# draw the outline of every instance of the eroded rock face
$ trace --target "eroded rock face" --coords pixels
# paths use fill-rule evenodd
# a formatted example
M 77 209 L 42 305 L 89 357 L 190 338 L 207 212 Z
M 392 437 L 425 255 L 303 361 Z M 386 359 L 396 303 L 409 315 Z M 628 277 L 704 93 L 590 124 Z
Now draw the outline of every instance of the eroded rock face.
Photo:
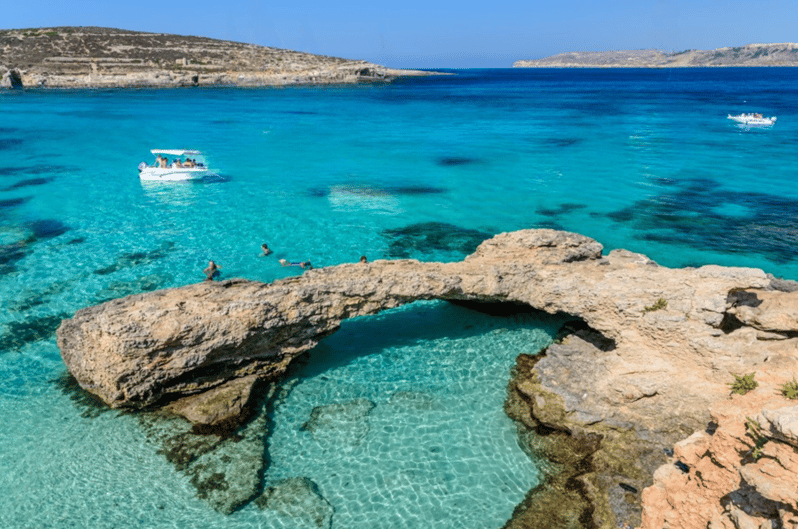
M 114 407 L 148 407 L 217 389 L 225 398 L 199 398 L 204 418 L 193 418 L 200 424 L 236 414 L 212 409 L 207 403 L 240 402 L 235 390 L 218 388 L 244 376 L 267 382 L 281 375 L 293 358 L 314 346 L 321 338 L 335 331 L 343 319 L 371 314 L 418 300 L 435 299 L 520 303 L 548 312 L 573 315 L 581 330 L 551 347 L 540 361 L 521 369 L 510 388 L 517 420 L 531 428 L 541 428 L 590 442 L 580 443 L 578 465 L 589 464 L 591 471 L 576 474 L 570 483 L 591 506 L 579 516 L 590 516 L 597 527 L 640 523 L 640 491 L 651 483 L 654 470 L 667 460 L 666 449 L 708 424 L 710 404 L 727 398 L 731 373 L 770 372 L 776 380 L 798 371 L 796 331 L 789 323 L 793 293 L 760 270 L 709 266 L 693 269 L 667 269 L 638 254 L 619 249 L 603 257 L 600 243 L 578 234 L 549 230 L 528 230 L 498 235 L 482 243 L 472 255 L 457 263 L 425 263 L 409 260 L 351 264 L 307 271 L 302 276 L 267 284 L 241 280 L 208 282 L 124 298 L 79 311 L 59 328 L 58 341 L 65 363 L 80 385 Z M 767 306 L 778 307 L 779 316 L 768 314 Z
M 674 527 L 689 529 L 707 528 L 780 527 L 790 529 L 798 527 L 798 440 L 792 437 L 798 410 L 798 405 L 784 405 L 790 402 L 773 391 L 776 378 L 764 374 L 761 379 L 759 388 L 744 396 L 738 396 L 716 403 L 712 408 L 713 427 L 709 430 L 697 432 L 674 446 L 673 460 L 659 468 L 654 475 L 654 482 L 643 494 L 643 529 Z
M 77 88 L 96 87 L 168 87 L 217 85 L 234 86 L 276 86 L 296 84 L 333 84 L 384 81 L 407 75 L 430 75 L 420 71 L 391 69 L 367 62 L 311 54 L 282 49 L 200 37 L 158 33 L 148 33 L 101 27 L 51 27 L 0 30 L 0 88 L 43 87 Z

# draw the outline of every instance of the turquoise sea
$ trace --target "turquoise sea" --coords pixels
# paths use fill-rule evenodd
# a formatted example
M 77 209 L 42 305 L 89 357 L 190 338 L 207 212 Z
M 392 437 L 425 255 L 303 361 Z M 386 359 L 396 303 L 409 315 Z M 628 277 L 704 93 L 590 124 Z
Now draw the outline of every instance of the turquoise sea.
M 360 257 L 458 261 L 495 233 L 537 227 L 565 229 L 594 237 L 609 250 L 623 247 L 672 267 L 708 264 L 758 267 L 779 277 L 798 279 L 794 248 L 798 241 L 798 69 L 751 68 L 668 70 L 458 70 L 449 75 L 362 86 L 245 89 L 95 90 L 0 91 L 0 363 L 0 528 L 305 527 L 308 521 L 251 504 L 228 516 L 217 513 L 201 500 L 187 478 L 167 462 L 134 415 L 89 412 L 64 386 L 65 370 L 53 335 L 58 324 L 78 309 L 117 297 L 199 281 L 209 258 L 222 265 L 222 276 L 270 281 L 302 272 L 280 266 L 276 259 L 309 260 L 317 267 L 355 261 Z M 439 302 L 425 302 L 348 323 L 320 344 L 292 377 L 290 390 L 272 412 L 264 488 L 287 478 L 310 478 L 331 510 L 331 528 L 500 527 L 541 476 L 539 466 L 518 448 L 515 426 L 502 412 L 508 374 L 518 353 L 535 353 L 549 342 L 562 321 L 539 315 L 489 316 Z M 220 177 L 197 183 L 142 183 L 135 168 L 155 148 L 190 148 L 204 151 Z M 770 129 L 741 129 L 725 117 L 742 111 L 779 116 Z M 338 405 L 355 411 L 311 434 L 303 427 L 315 409 L 335 410 Z M 259 256 L 264 241 L 275 253 Z

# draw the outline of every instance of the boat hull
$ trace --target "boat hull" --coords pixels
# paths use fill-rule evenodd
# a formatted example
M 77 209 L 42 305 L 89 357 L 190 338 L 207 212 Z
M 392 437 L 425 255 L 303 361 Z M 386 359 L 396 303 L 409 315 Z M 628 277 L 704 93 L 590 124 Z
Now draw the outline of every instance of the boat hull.
M 214 176 L 214 173 L 205 168 L 162 168 L 146 167 L 139 171 L 140 180 L 153 181 L 177 181 L 200 180 L 210 176 Z

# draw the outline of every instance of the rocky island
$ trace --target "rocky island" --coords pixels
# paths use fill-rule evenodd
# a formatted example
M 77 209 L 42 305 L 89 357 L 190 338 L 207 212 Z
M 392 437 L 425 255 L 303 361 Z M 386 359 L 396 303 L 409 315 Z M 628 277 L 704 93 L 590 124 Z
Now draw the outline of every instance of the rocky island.
M 239 86 L 279 86 L 297 84 L 328 84 L 391 80 L 399 76 L 429 75 L 425 72 L 391 69 L 363 61 L 343 59 L 269 47 L 193 36 L 141 32 L 99 27 L 53 27 L 44 28 L 0 30 L 0 87 L 49 87 L 72 88 L 123 87 L 163 87 L 220 85 Z
M 665 52 L 657 50 L 632 50 L 593 52 L 569 52 L 535 60 L 519 60 L 514 63 L 512 67 L 523 68 L 675 68 L 698 67 L 758 67 L 781 66 L 794 67 L 798 66 L 798 43 L 784 43 L 782 44 L 751 44 L 739 47 L 727 47 L 710 50 L 687 50 L 676 52 Z
M 57 334 L 62 358 L 80 386 L 110 406 L 184 417 L 194 425 L 195 443 L 209 448 L 200 457 L 187 453 L 185 438 L 169 437 L 165 451 L 179 468 L 190 472 L 201 496 L 226 513 L 253 499 L 260 506 L 283 496 L 279 486 L 258 493 L 258 468 L 233 483 L 217 465 L 208 473 L 207 452 L 226 450 L 225 439 L 233 431 L 240 449 L 262 454 L 269 430 L 261 413 L 251 411 L 255 395 L 272 392 L 291 362 L 339 327 L 341 321 L 424 299 L 441 299 L 460 303 L 526 306 L 570 319 L 558 339 L 539 356 L 519 355 L 508 389 L 505 412 L 517 421 L 519 443 L 530 454 L 545 456 L 553 466 L 545 483 L 530 492 L 504 527 L 685 528 L 798 527 L 798 401 L 798 386 L 791 392 L 798 369 L 798 283 L 780 280 L 757 269 L 712 266 L 678 269 L 664 268 L 642 255 L 619 249 L 605 255 L 599 242 L 579 234 L 550 230 L 528 230 L 494 236 L 461 262 L 441 263 L 400 260 L 340 265 L 307 271 L 300 276 L 265 284 L 239 279 L 203 283 L 122 298 L 81 310 L 61 324 Z M 312 486 L 298 478 L 300 487 L 315 498 Z M 237 459 L 226 452 L 225 465 L 236 464 Z

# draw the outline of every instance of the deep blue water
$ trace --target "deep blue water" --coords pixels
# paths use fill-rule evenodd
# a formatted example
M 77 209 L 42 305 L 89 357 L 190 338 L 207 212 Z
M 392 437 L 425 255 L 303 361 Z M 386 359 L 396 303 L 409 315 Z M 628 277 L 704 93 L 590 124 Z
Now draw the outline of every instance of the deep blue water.
M 792 184 L 798 169 L 798 69 L 748 69 L 662 70 L 456 70 L 454 75 L 404 79 L 388 85 L 265 89 L 82 90 L 12 91 L 0 92 L 0 303 L 5 309 L 0 316 L 0 491 L 0 524 L 4 527 L 113 527 L 130 518 L 129 527 L 283 527 L 288 521 L 250 506 L 227 518 L 199 502 L 187 479 L 166 463 L 132 417 L 110 414 L 87 419 L 55 382 L 65 371 L 53 336 L 58 323 L 77 309 L 115 297 L 199 281 L 209 258 L 223 265 L 223 276 L 269 281 L 299 273 L 297 268 L 281 268 L 276 259 L 311 260 L 316 267 L 354 261 L 360 257 L 458 261 L 491 234 L 543 226 L 574 231 L 596 238 L 608 250 L 621 247 L 646 254 L 664 266 L 724 265 L 757 267 L 784 278 L 798 279 L 793 249 L 798 235 L 798 191 Z M 348 324 L 313 352 L 314 363 L 298 376 L 296 389 L 274 413 L 273 462 L 264 482 L 296 476 L 310 477 L 335 508 L 334 527 L 426 527 L 430 519 L 449 520 L 453 527 L 499 527 L 540 476 L 515 443 L 514 427 L 501 412 L 506 377 L 518 352 L 534 352 L 549 341 L 559 322 L 534 317 L 494 318 L 433 302 Z M 297 429 L 314 407 L 366 398 L 374 405 L 350 449 L 337 451 Z M 136 167 L 154 148 L 202 149 L 221 177 L 203 183 L 153 184 L 139 182 Z M 735 126 L 725 115 L 755 111 L 779 117 L 771 129 L 747 130 Z M 421 395 L 429 410 L 401 408 L 395 395 Z M 351 490 L 336 485 L 344 468 L 352 471 Z M 423 468 L 403 466 L 408 459 L 424 461 Z M 263 241 L 276 253 L 259 257 Z

